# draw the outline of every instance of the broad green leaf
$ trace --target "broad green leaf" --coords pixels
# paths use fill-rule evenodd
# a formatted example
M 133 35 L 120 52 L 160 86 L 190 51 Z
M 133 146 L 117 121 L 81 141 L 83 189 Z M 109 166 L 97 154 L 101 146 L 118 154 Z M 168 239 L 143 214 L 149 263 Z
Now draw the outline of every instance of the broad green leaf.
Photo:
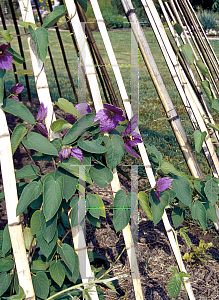
M 57 212 L 62 201 L 63 185 L 63 179 L 64 178 L 60 177 L 56 179 L 51 174 L 45 178 L 44 183 L 43 203 L 43 211 L 46 221 L 48 221 L 53 218 L 53 217 Z
M 212 107 L 218 114 L 219 112 L 219 99 L 213 99 L 212 102 Z
M 31 229 L 27 227 L 26 226 L 23 232 L 24 240 L 26 249 L 29 250 L 31 245 L 32 236 Z M 32 246 L 34 246 L 34 245 L 36 241 L 36 240 L 35 238 L 32 242 Z
M 28 179 L 30 180 L 35 179 L 39 177 L 38 171 L 35 165 L 27 165 L 25 166 L 19 170 L 15 172 L 15 176 L 17 180 L 20 179 Z
M 177 23 L 176 22 L 173 26 L 178 35 L 180 36 L 183 31 L 182 27 L 180 27 L 182 26 Z
M 191 241 L 187 234 L 185 233 L 189 231 L 189 228 L 188 230 L 186 226 L 185 228 L 180 228 L 179 233 L 180 231 L 180 236 L 182 236 L 185 240 L 189 248 L 191 248 Z
M 55 178 L 57 178 L 61 176 L 63 179 L 63 194 L 62 196 L 68 201 L 74 194 L 77 188 L 78 184 L 78 178 L 73 175 L 65 170 L 59 167 L 58 169 L 57 167 L 55 174 Z
M 20 54 L 15 51 L 15 50 L 10 47 L 8 47 L 7 50 L 12 56 L 13 58 L 13 62 L 15 65 L 19 65 L 23 63 L 24 61 L 24 60 L 20 55 Z
M 171 163 L 164 161 L 162 161 L 161 164 L 161 169 L 164 174 L 171 174 L 169 173 L 179 176 L 180 174 Z
M 33 260 L 31 263 L 31 272 L 41 271 L 45 271 L 47 269 L 47 265 L 46 262 L 42 261 L 40 258 L 37 260 Z
M 14 265 L 14 260 L 7 258 L 0 258 L 0 268 L 1 272 L 7 272 L 13 269 Z M 1 285 L 1 281 L 0 283 Z
M 90 153 L 94 153 L 98 154 L 105 153 L 107 150 L 107 148 L 101 145 L 101 144 L 103 140 L 102 138 L 98 138 L 98 139 L 90 141 L 78 141 L 78 145 L 81 149 Z
M 44 255 L 48 258 L 53 251 L 57 241 L 58 237 L 58 230 L 55 231 L 55 234 L 51 242 L 49 243 L 47 243 L 45 239 L 43 237 L 41 227 L 39 227 L 36 234 L 37 241 L 41 251 Z
M 33 125 L 35 125 L 35 120 L 32 114 L 31 113 L 22 103 L 10 98 L 7 98 L 3 100 L 3 104 L 2 108 L 4 111 L 9 113 L 15 116 L 17 116 L 27 122 Z
M 172 211 L 172 215 L 171 215 L 174 227 L 177 228 L 181 225 L 185 218 L 185 210 L 177 206 L 174 206 L 173 210 Z
M 35 235 L 36 234 L 38 229 L 40 225 L 40 216 L 41 212 L 40 210 L 36 210 L 33 214 L 31 218 L 30 224 L 31 230 L 32 235 Z
M 192 198 L 190 184 L 188 180 L 183 176 L 175 176 L 174 179 L 171 184 L 172 188 L 172 190 L 176 192 L 176 195 L 179 200 L 186 205 L 190 207 L 191 207 Z
M 182 272 L 178 273 L 178 270 L 174 268 L 169 268 L 174 272 L 169 282 L 167 285 L 168 292 L 170 293 L 171 299 L 178 296 L 180 292 L 181 286 L 182 281 L 183 277 L 190 277 L 188 278 L 192 277 L 190 276 L 184 272 Z
M 2 30 L 1 32 L 1 36 L 4 38 L 7 43 L 10 43 L 13 37 L 13 34 L 10 34 L 10 30 Z
M 31 132 L 27 134 L 27 139 L 23 138 L 22 141 L 22 142 L 26 148 L 35 150 L 41 152 L 41 153 L 56 156 L 58 156 L 58 152 L 56 148 L 43 136 L 40 134 L 33 132 Z M 17 102 L 16 99 L 15 101 Z
M 47 222 L 46 223 L 45 217 L 43 211 L 41 211 L 40 218 L 40 224 L 42 232 L 42 234 L 44 238 L 47 242 L 48 243 L 52 240 L 55 234 L 55 231 L 57 227 L 57 222 L 58 216 L 57 214 L 51 219 Z
M 26 134 L 28 130 L 25 125 L 26 124 L 19 124 L 14 128 L 11 138 L 12 155 L 13 155 L 18 147 L 20 143 Z
M 219 189 L 217 180 L 216 180 L 213 178 L 211 179 L 205 183 L 204 191 L 207 197 L 207 198 L 211 204 L 211 205 L 215 205 L 218 199 Z
M 89 173 L 91 177 L 96 184 L 101 187 L 107 187 L 108 183 L 112 181 L 113 179 L 113 175 L 111 171 L 108 168 L 98 165 L 91 167 Z
M 95 196 L 95 195 L 88 193 L 86 197 L 86 209 L 90 211 L 88 212 L 95 218 L 99 219 L 100 215 L 100 213 L 99 202 Z
M 2 273 L 0 273 L 0 296 L 1 296 L 6 292 L 9 287 L 11 283 L 11 279 L 12 279 L 11 275 L 4 272 Z
M 160 164 L 158 165 L 161 165 L 162 161 L 162 155 L 160 151 L 158 151 L 158 149 L 154 146 L 152 146 L 146 145 L 147 150 L 148 154 L 152 156 L 152 157 L 149 158 L 153 160 L 153 162 Z
M 70 225 L 69 218 L 66 213 L 63 213 L 61 216 L 62 224 L 65 226 L 63 227 L 70 228 Z
M 38 26 L 37 25 L 33 23 L 29 22 L 18 21 L 17 23 L 21 26 L 22 26 L 28 29 L 29 25 L 30 26 L 34 29 Z
M 4 102 L 3 101 L 4 95 L 4 78 L 6 71 L 7 70 L 0 69 L 0 103 Z
M 64 5 L 61 5 L 57 7 L 51 12 L 50 12 L 44 20 L 42 27 L 47 28 L 51 27 L 56 23 L 57 23 L 59 19 L 65 15 L 66 10 Z
M 3 237 L 2 250 L 3 255 L 7 255 L 6 254 L 11 248 L 11 241 L 9 232 L 8 228 L 8 224 L 7 224 L 4 229 L 3 233 Z
M 60 255 L 66 265 L 73 274 L 75 266 L 76 258 L 77 255 L 74 250 L 71 246 L 67 244 L 63 244 L 62 247 L 58 247 L 57 251 Z
M 80 5 L 84 11 L 85 13 L 87 10 L 87 1 L 89 0 L 77 0 L 77 1 Z
M 124 142 L 122 137 L 118 135 L 113 134 L 108 137 L 104 137 L 104 142 L 107 149 L 107 154 L 106 159 L 107 157 L 107 163 L 108 167 L 112 170 L 119 164 L 124 154 Z
M 41 180 L 37 181 L 34 181 L 28 184 L 23 190 L 19 199 L 18 206 L 17 204 L 16 214 L 19 215 L 28 207 L 33 200 L 37 199 L 42 192 L 43 190 L 43 185 Z
M 71 226 L 72 228 L 76 226 L 81 223 L 84 219 L 85 215 L 85 199 L 82 197 L 79 198 L 79 203 L 78 200 L 78 196 L 76 196 L 71 200 L 70 205 L 72 207 L 71 216 Z
M 201 226 L 203 229 L 203 231 L 205 231 L 207 223 L 207 214 L 204 206 L 200 201 L 196 200 L 194 204 L 194 205 L 191 206 L 191 211 L 193 218 L 199 221 Z
M 77 280 L 79 276 L 79 262 L 78 255 L 76 255 L 75 258 L 75 264 L 73 272 L 71 272 L 69 268 L 64 264 L 65 268 L 65 271 L 66 275 L 70 281 L 76 283 Z
M 149 203 L 148 197 L 146 193 L 142 191 L 140 191 L 138 195 L 138 197 L 139 203 L 141 207 L 145 213 L 149 220 L 153 221 L 153 217 Z
M 32 275 L 32 279 L 35 295 L 36 293 L 36 296 L 42 299 L 46 299 L 48 297 L 49 293 L 49 285 L 50 287 L 49 281 L 47 276 L 44 272 L 40 271 L 35 274 L 37 275 Z
M 219 131 L 219 125 L 216 125 L 214 124 L 209 123 L 206 125 L 216 130 L 217 131 Z
M 31 26 L 28 26 L 28 28 L 33 39 L 36 45 L 37 53 L 39 58 L 42 62 L 46 62 L 45 61 L 47 55 L 49 43 L 48 35 L 48 31 L 45 28 L 41 27 L 38 28 L 34 31 Z
M 212 103 L 214 98 L 210 85 L 209 81 L 205 80 L 201 82 L 201 84 L 203 88 L 206 93 L 208 98 L 209 98 L 210 102 Z
M 198 60 L 197 59 L 196 64 L 198 67 L 203 76 L 209 79 L 209 81 L 210 79 L 211 81 L 210 76 L 208 69 L 204 63 L 200 60 Z
M 65 120 L 61 119 L 54 121 L 51 126 L 51 130 L 54 132 L 61 132 L 62 130 L 66 130 L 72 128 L 70 127 L 74 126 Z
M 80 119 L 74 123 L 72 127 L 66 134 L 63 139 L 63 144 L 65 145 L 73 143 L 74 141 L 86 131 L 86 129 L 92 126 L 95 114 L 87 114 L 83 116 Z
M 81 117 L 80 113 L 78 111 L 74 106 L 73 103 L 72 103 L 66 99 L 62 98 L 59 98 L 57 102 L 54 103 L 62 110 L 70 114 L 74 115 L 78 117 Z
M 4 297 L 4 300 L 8 299 L 11 300 L 21 300 L 25 299 L 25 295 L 26 296 L 22 287 L 20 285 L 18 286 L 19 290 L 18 293 L 15 295 L 13 295 L 9 297 Z
M 202 203 L 204 206 L 207 213 L 207 218 L 208 218 L 214 222 L 217 222 L 217 218 L 216 207 L 215 205 L 211 205 L 207 199 L 205 199 Z
M 206 198 L 206 195 L 204 190 L 205 186 L 205 185 L 203 181 L 199 179 L 195 179 L 194 182 L 194 187 L 197 192 L 201 197 Z
M 125 228 L 127 225 L 130 219 L 131 211 L 131 203 L 130 198 L 126 197 L 126 194 L 124 190 L 119 190 L 116 194 L 114 199 L 113 202 L 113 209 L 114 207 L 113 216 L 113 224 L 116 231 L 117 232 Z
M 86 220 L 90 222 L 94 227 L 98 227 L 99 229 L 101 226 L 101 224 L 99 219 L 92 216 L 89 211 L 87 211 L 86 216 Z
M 197 130 L 193 133 L 195 144 L 195 149 L 199 154 L 202 149 L 202 146 L 204 141 L 207 134 L 206 132 L 201 132 L 198 130 Z
M 43 201 L 43 194 L 41 194 L 37 199 L 33 200 L 31 204 L 30 203 L 30 207 L 34 210 L 39 210 L 41 208 Z
M 107 258 L 101 255 L 94 251 L 87 251 L 88 253 L 89 260 L 91 263 L 95 261 L 95 259 L 99 259 L 103 261 L 104 263 L 105 265 L 106 263 L 107 269 L 110 267 L 110 264 Z
M 163 215 L 165 207 L 168 206 L 169 202 L 169 194 L 167 191 L 161 192 L 160 193 L 160 200 L 162 201 L 159 201 L 155 194 L 155 193 L 152 189 L 149 194 L 149 200 L 151 204 L 151 210 L 152 212 L 154 225 L 156 225 L 161 219 Z
M 106 214 L 104 205 L 103 201 L 99 195 L 95 194 L 94 195 L 96 198 L 99 204 L 100 212 L 100 216 L 105 217 L 106 219 Z
M 32 157 L 34 161 L 46 161 L 51 162 L 52 160 L 52 156 L 43 154 L 39 152 L 38 152 L 34 154 L 33 153 Z
M 53 280 L 61 287 L 64 281 L 65 277 L 65 268 L 60 260 L 57 261 L 53 260 L 49 268 L 50 274 Z
M 185 44 L 181 46 L 180 47 L 184 54 L 189 64 L 189 65 L 193 65 L 194 61 L 194 56 L 191 46 L 189 44 Z
M 34 74 L 33 71 L 30 71 L 25 69 L 23 70 L 19 70 L 15 72 L 15 74 L 22 75 L 26 75 L 31 77 L 35 75 Z

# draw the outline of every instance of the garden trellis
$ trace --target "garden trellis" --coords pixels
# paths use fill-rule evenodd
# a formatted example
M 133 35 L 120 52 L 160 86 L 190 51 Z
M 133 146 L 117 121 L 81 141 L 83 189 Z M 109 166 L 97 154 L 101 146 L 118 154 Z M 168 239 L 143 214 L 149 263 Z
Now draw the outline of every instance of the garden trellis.
M 148 68 L 165 110 L 190 170 L 193 176 L 197 178 L 204 178 L 203 174 L 190 145 L 177 113 L 168 94 L 153 58 L 144 35 L 137 18 L 133 7 L 131 1 L 123 0 L 122 4 L 129 20 L 135 37 L 138 43 L 143 57 Z M 78 4 L 76 6 L 73 0 L 66 0 L 65 2 L 74 35 L 76 40 L 74 44 L 78 43 L 78 48 L 86 73 L 88 87 L 96 112 L 104 108 L 97 79 L 95 70 L 82 25 L 79 20 L 78 11 L 82 21 L 85 21 L 82 11 Z M 178 64 L 177 59 L 170 44 L 166 50 L 164 44 L 160 43 L 165 57 L 169 62 L 169 66 L 182 99 L 187 107 L 190 99 L 188 112 L 195 127 L 195 129 L 200 128 L 201 132 L 208 131 L 206 125 L 202 119 L 203 113 L 209 114 L 201 106 L 189 80 L 184 91 L 182 87 L 187 79 L 186 74 Z M 36 44 L 30 35 L 26 33 L 27 37 L 34 75 L 39 101 L 45 105 L 48 109 L 45 122 L 50 141 L 60 137 L 60 133 L 51 131 L 51 125 L 56 119 L 52 103 L 43 62 L 39 60 Z M 133 116 L 132 108 L 108 35 L 105 24 L 96 0 L 91 0 L 91 2 L 109 59 L 113 70 L 128 119 L 131 120 Z M 85 239 L 82 227 L 79 225 L 72 228 L 72 232 L 74 247 L 79 259 L 79 267 L 82 280 L 85 284 L 95 279 L 90 267 L 87 251 Z M 135 253 L 135 247 L 129 224 L 123 230 L 123 234 L 129 259 L 136 299 L 143 299 L 137 260 Z M 13 219 L 9 219 L 10 196 L 6 193 L 10 188 L 4 181 L 4 186 L 10 232 L 18 274 L 19 283 L 28 297 L 34 297 L 34 293 L 30 280 L 30 275 L 27 261 L 25 260 L 26 267 L 24 269 L 27 276 L 26 282 L 30 282 L 30 285 L 24 284 L 19 271 L 19 264 L 16 260 L 16 243 L 13 242 L 14 238 L 11 225 L 15 222 L 21 231 L 21 225 L 17 223 L 16 211 L 11 211 Z M 165 36 L 153 3 L 149 1 L 148 2 L 141 0 L 144 5 L 152 26 L 157 35 L 158 41 L 162 35 Z M 162 219 L 179 266 L 180 270 L 186 272 L 181 258 L 179 253 L 174 235 L 166 214 L 165 209 Z M 137 145 L 152 189 L 155 188 L 156 183 L 152 168 L 143 143 Z M 218 177 L 218 162 L 214 148 L 211 141 L 208 133 L 205 140 L 204 148 L 207 158 L 211 157 L 214 163 L 213 169 L 214 175 Z M 23 21 L 35 24 L 30 1 L 23 0 L 19 0 Z M 117 100 L 105 68 L 100 69 L 109 95 L 110 103 L 119 105 Z M 113 174 L 113 179 L 111 184 L 114 197 L 120 189 L 120 185 L 116 169 L 114 167 Z M 76 93 L 73 81 L 67 65 L 63 45 L 59 37 L 59 40 L 72 89 Z M 2 118 L 1 131 L 1 137 L 7 136 L 7 144 L 9 139 L 3 112 L 1 109 Z M 190 299 L 195 299 L 190 285 L 189 280 L 185 279 L 185 285 Z M 4 160 L 4 150 L 11 157 L 11 152 L 10 147 L 5 150 L 2 143 L 1 144 L 1 162 Z M 94 285 L 89 292 L 91 299 L 99 299 Z M 80 181 L 85 182 L 85 174 L 83 168 L 79 169 L 79 185 Z M 94 46 L 93 60 L 95 54 L 97 58 L 98 64 L 104 63 Z M 14 185 L 13 190 L 14 193 L 13 198 L 16 207 L 17 197 L 14 178 L 12 181 Z M 85 199 L 85 190 L 81 189 L 79 199 Z M 6 177 L 3 173 L 7 168 L 1 163 L 3 177 Z M 208 115 L 209 119 L 206 123 L 213 122 L 212 117 Z M 216 73 L 218 69 L 211 58 Z M 91 33 L 88 29 L 90 39 L 93 43 Z M 133 202 L 135 212 L 137 202 Z M 59 78 L 55 75 L 57 86 Z M 22 57 L 22 45 L 19 44 Z M 155 26 L 160 28 L 161 35 Z M 213 131 L 216 140 L 218 135 Z M 156 16 L 153 24 L 152 16 Z M 19 35 L 18 27 L 16 27 L 17 34 Z M 59 93 L 61 97 L 61 91 L 59 87 Z M 106 133 L 106 141 L 109 136 Z M 50 57 L 52 62 L 52 57 L 50 52 Z M 140 133 L 137 128 L 136 133 Z M 59 36 L 57 27 L 56 31 Z M 212 73 L 210 78 L 213 79 Z M 15 77 L 16 82 L 19 80 Z M 26 83 L 28 79 L 26 75 Z M 16 25 L 16 18 L 14 22 Z M 167 39 L 165 43 L 167 46 Z M 171 59 L 167 57 L 170 55 Z M 213 84 L 215 88 L 216 83 Z M 13 168 L 11 172 L 14 173 Z M 54 74 L 55 70 L 53 66 Z

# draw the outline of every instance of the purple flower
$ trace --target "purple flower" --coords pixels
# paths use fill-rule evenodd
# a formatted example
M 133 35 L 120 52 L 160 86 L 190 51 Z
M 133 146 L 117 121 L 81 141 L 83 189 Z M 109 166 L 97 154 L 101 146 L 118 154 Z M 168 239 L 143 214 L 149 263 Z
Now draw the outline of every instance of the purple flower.
M 71 148 L 71 156 L 76 158 L 80 161 L 82 162 L 83 160 L 83 154 L 81 150 L 82 149 L 75 148 Z
M 44 103 L 42 102 L 40 105 L 36 120 L 38 121 L 42 121 L 45 117 L 47 113 L 47 107 L 44 107 Z
M 125 120 L 126 118 L 121 108 L 118 108 L 110 104 L 104 104 L 104 107 L 107 109 L 103 109 L 99 110 L 94 119 L 94 123 L 95 122 L 100 119 L 100 123 L 98 125 L 101 127 L 100 132 L 109 132 L 115 129 L 119 122 L 121 122 Z
M 82 116 L 88 113 L 92 113 L 92 111 L 89 106 L 88 103 L 80 103 L 75 106 L 75 107 L 81 115 Z
M 66 147 L 64 148 L 60 151 L 59 152 L 59 158 L 62 163 L 62 159 L 68 159 L 70 157 L 71 153 L 71 148 L 70 147 Z
M 160 196 L 159 192 L 165 191 L 165 190 L 169 188 L 173 180 L 174 179 L 170 179 L 169 177 L 165 177 L 158 179 L 158 181 L 156 183 L 156 189 L 155 193 L 159 201 L 160 201 Z
M 135 114 L 130 120 L 127 125 L 125 132 L 122 132 L 121 135 L 124 139 L 124 149 L 133 155 L 137 158 L 139 158 L 139 157 L 132 148 L 132 146 L 134 146 L 138 144 L 138 143 L 142 143 L 142 140 L 141 135 L 133 131 L 137 128 L 138 114 Z
M 70 114 L 68 116 L 67 114 L 65 120 L 71 124 L 73 125 L 76 121 L 76 117 L 74 115 Z
M 47 138 L 48 138 L 48 133 L 46 127 L 41 123 L 37 123 L 36 126 L 37 129 L 40 134 Z
M 20 102 L 18 97 L 16 95 L 12 95 L 8 98 L 16 100 Z
M 1 44 L 0 47 L 0 69 L 6 69 L 11 70 L 12 68 L 13 59 L 12 55 L 8 52 L 6 51 L 9 46 L 9 44 Z
M 16 84 L 9 90 L 11 93 L 12 94 L 18 95 L 19 94 L 23 91 L 24 87 L 22 84 L 17 84 L 19 83 Z

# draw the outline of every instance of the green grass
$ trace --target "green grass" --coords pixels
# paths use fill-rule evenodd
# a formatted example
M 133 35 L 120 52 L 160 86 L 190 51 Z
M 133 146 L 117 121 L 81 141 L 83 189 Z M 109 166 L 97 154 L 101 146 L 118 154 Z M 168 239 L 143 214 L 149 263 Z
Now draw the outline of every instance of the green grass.
M 168 121 L 166 120 L 163 108 L 140 53 L 139 58 L 139 107 L 141 126 L 141 131 L 145 142 L 151 145 L 155 145 L 162 153 L 165 159 L 172 163 L 181 171 L 189 172 L 174 135 Z M 176 89 L 152 30 L 147 29 L 145 33 L 147 39 L 170 96 L 179 115 L 189 139 L 194 149 L 192 134 L 192 127 L 184 107 Z M 128 94 L 130 96 L 131 89 L 130 85 L 131 75 L 131 69 L 130 65 L 131 59 L 131 31 L 110 31 L 109 34 L 116 56 Z M 75 102 L 73 94 L 64 64 L 58 40 L 55 31 L 50 31 L 49 36 L 50 46 L 59 78 L 61 86 L 63 97 L 71 101 Z M 78 85 L 78 59 L 71 38 L 67 32 L 62 31 L 61 34 L 72 76 L 76 86 Z M 53 102 L 59 98 L 58 91 L 53 74 L 49 56 L 47 55 L 45 67 L 51 95 Z M 94 32 L 94 37 L 104 60 L 105 64 L 109 64 L 109 60 L 103 44 L 101 36 L 99 32 Z M 22 37 L 27 67 L 31 70 L 31 63 L 26 40 L 26 36 Z M 6 79 L 6 86 L 7 94 L 9 89 L 14 83 L 13 72 L 7 72 Z M 209 171 L 203 153 L 197 155 L 199 161 L 204 172 L 209 174 Z M 120 101 L 119 91 L 111 67 L 107 67 L 111 79 L 117 95 Z M 31 89 L 33 100 L 37 100 L 37 96 L 33 78 L 31 78 Z M 217 55 L 219 56 L 218 41 L 211 41 Z M 16 37 L 12 42 L 12 47 L 19 52 Z M 25 85 L 24 76 L 19 76 L 19 80 Z M 86 91 L 86 97 L 85 101 L 89 101 L 88 94 Z M 26 89 L 21 94 L 25 97 Z M 17 69 L 23 69 L 20 65 Z M 137 163 L 134 158 L 132 162 Z M 13 34 L 13 29 L 11 26 L 11 31 Z

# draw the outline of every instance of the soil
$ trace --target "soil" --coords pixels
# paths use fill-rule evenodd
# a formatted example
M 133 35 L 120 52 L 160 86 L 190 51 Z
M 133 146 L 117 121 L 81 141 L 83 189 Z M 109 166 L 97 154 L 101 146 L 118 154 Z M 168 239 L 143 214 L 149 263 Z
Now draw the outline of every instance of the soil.
M 173 272 L 166 268 L 177 268 L 177 264 L 162 222 L 161 220 L 155 227 L 151 221 L 147 219 L 143 211 L 139 211 L 138 220 L 138 241 L 136 249 L 138 260 L 140 275 L 144 298 L 147 300 L 151 299 L 158 300 L 162 299 L 169 300 L 170 296 L 167 290 L 167 284 Z M 206 243 L 213 242 L 214 246 L 205 253 L 208 254 L 205 262 L 196 261 L 195 263 L 190 263 L 184 262 L 187 272 L 192 276 L 191 282 L 196 300 L 219 299 L 219 236 L 212 224 L 209 224 L 207 230 L 203 233 L 200 227 L 188 219 L 181 226 L 189 228 L 189 236 L 194 246 L 198 247 L 200 239 Z M 99 194 L 103 200 L 106 208 L 106 219 L 101 217 L 101 228 L 95 228 L 89 223 L 86 224 L 86 237 L 87 247 L 89 251 L 94 251 L 103 256 L 110 262 L 110 264 L 114 263 L 125 246 L 122 232 L 116 233 L 112 223 L 113 217 L 113 213 L 112 209 L 113 203 L 113 197 L 110 188 L 101 189 L 96 186 L 92 188 L 94 192 Z M 135 299 L 134 290 L 131 277 L 130 276 L 124 279 L 119 279 L 116 289 L 118 294 L 108 289 L 101 288 L 106 300 L 115 299 Z M 112 275 L 116 276 L 120 274 L 130 274 L 130 267 L 126 250 L 114 266 L 112 270 Z M 31 163 L 25 151 L 20 146 L 14 156 L 14 162 L 15 170 Z M 8 223 L 5 209 L 5 202 L 0 202 L 0 230 Z M 7 117 L 10 129 L 13 130 L 19 119 L 8 114 Z M 127 180 L 123 175 L 119 175 L 122 187 L 127 192 L 131 191 Z M 179 245 L 182 255 L 190 250 L 183 240 L 179 236 Z M 182 300 L 187 299 L 183 286 L 180 293 L 175 299 Z M 44 173 L 49 172 L 52 167 L 48 162 L 42 165 Z M 95 267 L 104 266 L 101 261 L 94 263 Z M 145 184 L 145 179 L 139 180 L 139 187 Z M 0 190 L 2 190 L 2 181 L 0 177 Z

